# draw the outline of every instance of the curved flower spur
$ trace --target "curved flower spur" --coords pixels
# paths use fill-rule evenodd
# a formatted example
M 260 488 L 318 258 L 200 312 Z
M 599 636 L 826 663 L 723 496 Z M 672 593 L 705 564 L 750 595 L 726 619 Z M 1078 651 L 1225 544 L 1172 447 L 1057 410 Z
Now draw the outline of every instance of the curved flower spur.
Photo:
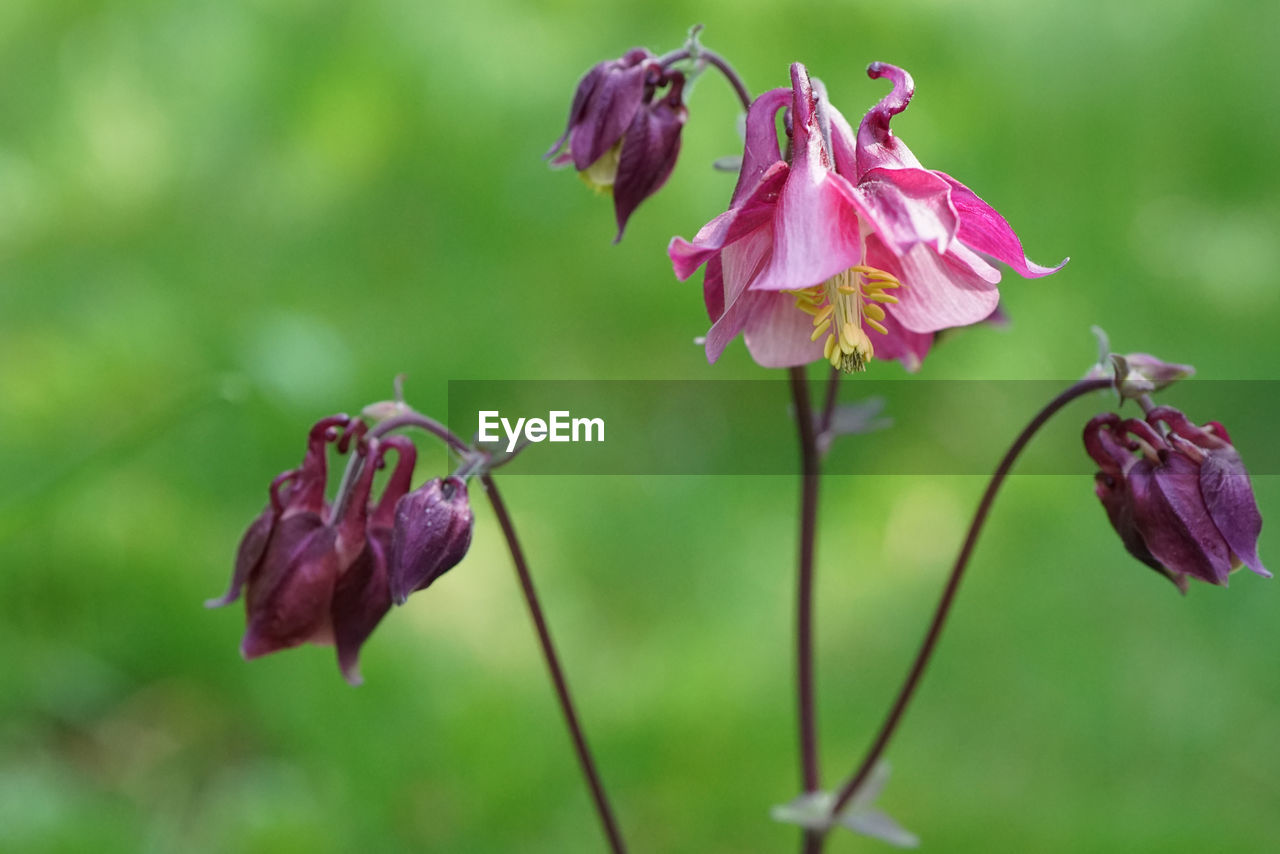
M 673 237 L 668 252 L 681 281 L 705 264 L 704 297 L 712 325 L 706 339 L 707 357 L 714 363 L 731 340 L 741 332 L 754 359 L 765 367 L 792 367 L 823 359 L 845 372 L 864 371 L 871 358 L 898 359 L 910 370 L 917 369 L 939 330 L 973 324 L 990 317 L 997 309 L 1000 273 L 983 255 L 1006 263 L 1024 277 L 1042 277 L 1058 270 L 1030 263 L 1009 223 L 968 188 L 944 173 L 926 170 L 889 128 L 890 118 L 905 109 L 915 89 L 909 73 L 895 66 L 873 62 L 868 75 L 891 79 L 894 90 L 866 114 L 856 134 L 801 63 L 794 63 L 791 89 L 775 89 L 754 100 L 748 113 L 743 162 L 729 210 L 705 225 L 691 241 Z M 789 143 L 785 159 L 775 131 L 776 114 L 786 108 Z

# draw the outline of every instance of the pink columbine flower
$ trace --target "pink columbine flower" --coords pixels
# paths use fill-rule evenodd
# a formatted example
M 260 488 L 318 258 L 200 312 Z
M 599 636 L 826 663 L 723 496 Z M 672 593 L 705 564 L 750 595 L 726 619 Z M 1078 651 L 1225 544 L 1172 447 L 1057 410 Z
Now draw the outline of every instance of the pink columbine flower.
M 847 372 L 864 370 L 870 358 L 898 359 L 911 371 L 918 367 L 939 330 L 981 322 L 997 309 L 1000 272 L 981 256 L 991 256 L 1030 278 L 1056 271 L 1029 262 L 1008 222 L 966 187 L 943 173 L 925 169 L 889 128 L 890 118 L 906 108 L 914 88 L 910 77 L 904 70 L 877 62 L 869 68 L 870 77 L 889 77 L 894 90 L 865 116 L 857 134 L 798 62 L 791 68 L 792 89 L 775 89 L 759 97 L 749 108 L 743 162 L 729 210 L 704 226 L 691 242 L 674 237 L 668 249 L 677 277 L 684 280 L 705 263 L 704 297 L 712 325 L 705 342 L 712 363 L 740 332 L 755 361 L 767 367 L 791 367 L 823 358 Z M 790 144 L 787 158 L 780 152 L 775 126 L 777 112 L 789 107 Z

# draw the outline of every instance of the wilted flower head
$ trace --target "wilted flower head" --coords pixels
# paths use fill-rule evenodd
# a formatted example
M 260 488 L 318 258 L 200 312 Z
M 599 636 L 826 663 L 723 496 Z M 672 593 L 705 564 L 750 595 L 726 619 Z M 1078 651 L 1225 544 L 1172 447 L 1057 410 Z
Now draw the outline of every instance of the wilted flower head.
M 459 476 L 443 479 L 435 479 L 400 499 L 395 509 L 394 531 L 391 548 L 394 568 L 391 579 L 391 592 L 396 602 L 403 604 L 411 593 L 425 588 L 463 559 L 470 545 L 474 517 L 469 505 L 466 483 Z
M 1172 407 L 1153 407 L 1144 420 L 1123 418 L 1111 412 L 1094 417 L 1084 429 L 1085 448 L 1101 469 L 1095 477 L 1095 490 L 1129 553 L 1170 579 L 1185 593 L 1189 576 L 1213 584 L 1226 586 L 1230 572 L 1243 564 L 1264 577 L 1271 577 L 1257 555 L 1257 542 L 1262 523 L 1246 470 L 1224 427 L 1215 421 L 1198 427 Z
M 690 243 L 675 237 L 668 249 L 678 278 L 683 280 L 705 263 L 704 298 L 713 324 L 706 338 L 707 356 L 713 362 L 740 331 L 755 360 L 766 367 L 790 367 L 823 358 L 845 371 L 862 371 L 871 358 L 896 359 L 914 370 L 928 351 L 936 331 L 983 321 L 997 309 L 1000 272 L 982 257 L 983 253 L 1004 262 L 1024 276 L 1042 276 L 1055 271 L 1029 262 L 1008 223 L 966 187 L 943 173 L 926 170 L 888 128 L 891 117 L 906 108 L 914 88 L 910 77 L 904 70 L 877 62 L 868 69 L 871 77 L 889 76 L 895 88 L 863 120 L 856 136 L 848 122 L 827 100 L 823 89 L 798 62 L 791 67 L 792 88 L 768 91 L 750 106 L 742 167 L 729 210 L 704 226 Z M 790 143 L 784 159 L 775 130 L 776 114 L 787 107 Z
M 573 165 L 592 188 L 613 195 L 618 231 L 615 241 L 620 240 L 628 219 L 641 202 L 662 187 L 675 165 L 680 147 L 681 132 L 688 113 L 682 99 L 685 80 L 683 72 L 664 69 L 646 48 L 634 48 L 616 60 L 605 61 L 592 68 L 581 80 L 576 90 L 565 131 L 544 157 L 552 159 L 552 166 Z M 658 90 L 666 87 L 666 93 L 655 99 Z
M 365 424 L 340 414 L 320 421 L 311 429 L 303 465 L 278 476 L 271 484 L 269 505 L 250 526 L 241 543 L 230 588 L 222 598 L 207 603 L 210 607 L 228 604 L 245 592 L 247 624 L 240 650 L 249 659 L 309 642 L 335 645 L 340 668 L 349 682 L 359 684 L 358 659 L 360 648 L 390 608 L 394 533 L 397 506 L 410 488 L 417 453 L 412 443 L 402 437 L 364 438 Z M 330 443 L 359 457 L 356 477 L 331 507 L 326 501 L 327 451 Z M 376 506 L 370 502 L 374 475 L 394 450 L 397 463 Z

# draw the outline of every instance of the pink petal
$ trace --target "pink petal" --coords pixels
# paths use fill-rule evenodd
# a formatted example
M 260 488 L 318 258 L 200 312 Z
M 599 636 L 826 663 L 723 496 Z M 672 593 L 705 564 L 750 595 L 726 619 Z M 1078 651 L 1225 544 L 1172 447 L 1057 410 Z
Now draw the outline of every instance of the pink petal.
M 710 321 L 714 323 L 725 311 L 722 269 L 722 263 L 719 255 L 715 255 L 708 260 L 704 275 L 703 292 L 705 305 Z
M 941 257 L 928 245 L 918 244 L 900 257 L 903 287 L 895 292 L 901 301 L 893 309 L 894 315 L 906 329 L 917 332 L 933 332 L 941 329 L 972 324 L 985 319 L 998 306 L 999 294 L 995 284 L 952 258 L 952 253 Z
M 744 334 L 745 343 L 754 360 L 763 367 L 776 368 L 803 365 L 822 358 L 825 335 L 817 341 L 810 341 L 813 330 L 812 317 L 795 307 L 795 297 L 789 294 L 756 292 L 757 300 L 746 323 Z
M 772 229 L 766 226 L 727 246 L 719 257 L 723 290 L 720 296 L 721 303 L 725 308 L 707 333 L 706 348 L 709 362 L 715 362 L 728 344 L 742 331 L 756 301 L 755 296 L 747 288 L 769 262 L 773 241 Z
M 1070 259 L 1065 259 L 1054 267 L 1045 267 L 1030 261 L 1026 256 L 1018 237 L 1003 217 L 968 188 L 947 174 L 935 170 L 934 174 L 949 183 L 952 187 L 951 202 L 959 216 L 958 239 L 972 249 L 990 256 L 1008 265 L 1021 275 L 1028 278 L 1048 275 L 1060 269 Z
M 732 198 L 731 206 L 738 203 L 740 198 L 751 191 L 760 181 L 769 168 L 782 160 L 778 142 L 776 115 L 779 109 L 786 106 L 792 94 L 788 88 L 778 88 L 765 93 L 757 98 L 749 107 L 746 120 L 746 135 L 743 158 L 738 180 Z
M 903 69 L 885 63 L 875 62 L 868 67 L 868 76 L 874 79 L 886 76 L 893 84 L 893 89 L 862 118 L 857 135 L 857 177 L 870 170 L 878 167 L 901 168 L 920 168 L 920 163 L 908 147 L 894 136 L 890 128 L 890 118 L 906 109 L 914 93 L 914 83 L 910 75 Z
M 951 187 L 945 180 L 924 169 L 873 169 L 863 175 L 855 190 L 871 213 L 881 235 L 900 253 L 906 253 L 911 247 L 920 243 L 930 243 L 939 254 L 945 253 L 955 237 L 961 221 L 950 201 Z
M 691 242 L 674 236 L 668 245 L 668 254 L 672 262 L 676 276 L 681 281 L 686 280 L 699 267 L 728 244 L 757 229 L 772 218 L 780 190 L 789 172 L 787 164 L 779 162 L 766 171 L 757 185 L 742 202 L 704 225 Z
M 782 189 L 774 215 L 774 250 L 771 265 L 752 287 L 761 290 L 789 290 L 813 286 L 861 261 L 862 251 L 859 222 L 851 184 L 831 170 L 832 164 L 817 125 L 816 98 L 803 66 L 796 62 L 792 67 L 793 91 L 793 154 L 790 172 Z

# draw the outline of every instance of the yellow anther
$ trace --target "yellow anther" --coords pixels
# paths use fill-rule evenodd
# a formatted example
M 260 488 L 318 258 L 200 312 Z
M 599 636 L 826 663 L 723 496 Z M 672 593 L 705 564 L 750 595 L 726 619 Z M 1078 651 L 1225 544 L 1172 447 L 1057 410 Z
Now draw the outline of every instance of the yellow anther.
M 836 343 L 834 337 L 829 336 L 826 341 L 824 347 L 824 359 L 831 360 L 833 354 L 837 349 L 835 345 Z
M 819 325 L 830 318 L 834 310 L 834 306 L 829 304 L 816 311 L 813 323 L 815 327 Z
M 871 328 L 882 334 L 887 334 L 887 329 L 879 322 L 870 318 L 865 318 L 866 324 Z
M 831 325 L 829 321 L 827 321 L 813 331 L 811 337 L 811 341 L 815 341 L 824 334 L 827 333 Z
M 864 317 L 877 321 L 883 321 L 885 318 L 885 312 L 883 308 L 874 303 L 870 303 L 863 306 Z

